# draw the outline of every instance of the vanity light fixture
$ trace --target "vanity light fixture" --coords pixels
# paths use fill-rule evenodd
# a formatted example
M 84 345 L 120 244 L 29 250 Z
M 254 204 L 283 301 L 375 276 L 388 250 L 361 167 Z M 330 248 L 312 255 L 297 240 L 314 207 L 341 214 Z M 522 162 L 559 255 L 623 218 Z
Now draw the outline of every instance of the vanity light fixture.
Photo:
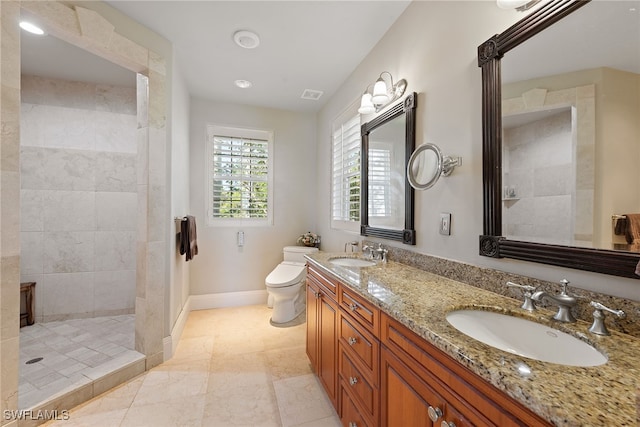
M 361 98 L 361 105 L 358 111 L 361 114 L 371 114 L 380 110 L 403 95 L 406 89 L 407 83 L 405 79 L 400 80 L 394 84 L 392 75 L 389 72 L 383 71 L 375 83 L 367 87 Z
M 542 0 L 497 0 L 497 6 L 502 9 L 514 9 L 521 12 L 528 10 L 540 2 Z
M 27 21 L 20 21 L 19 26 L 24 30 L 30 33 L 37 35 L 44 35 L 45 33 L 43 29 L 32 23 Z

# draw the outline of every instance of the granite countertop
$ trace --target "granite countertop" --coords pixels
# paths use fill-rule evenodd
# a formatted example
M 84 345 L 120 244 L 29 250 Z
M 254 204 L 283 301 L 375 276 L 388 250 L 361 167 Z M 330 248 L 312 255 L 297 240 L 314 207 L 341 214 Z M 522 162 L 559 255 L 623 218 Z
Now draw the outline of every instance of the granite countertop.
M 613 331 L 610 336 L 597 336 L 588 332 L 589 323 L 582 321 L 570 324 L 557 322 L 551 319 L 554 312 L 542 308 L 532 313 L 520 308 L 520 301 L 392 261 L 362 268 L 337 266 L 329 262 L 330 258 L 357 257 L 357 254 L 319 252 L 305 256 L 308 260 L 334 276 L 351 289 L 474 372 L 554 425 L 563 426 L 640 426 L 640 340 L 631 336 Z M 573 367 L 538 361 L 507 353 L 470 338 L 446 322 L 446 312 L 464 308 L 480 308 L 534 320 L 570 334 L 588 342 L 608 357 L 608 363 L 595 367 Z M 524 375 L 518 368 L 524 364 L 530 368 L 530 373 Z

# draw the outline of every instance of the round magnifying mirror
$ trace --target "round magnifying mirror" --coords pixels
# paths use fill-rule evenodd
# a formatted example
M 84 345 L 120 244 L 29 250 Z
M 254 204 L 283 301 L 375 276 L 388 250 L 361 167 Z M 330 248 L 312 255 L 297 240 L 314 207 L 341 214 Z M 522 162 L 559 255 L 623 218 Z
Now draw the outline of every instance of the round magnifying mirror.
M 407 166 L 407 177 L 410 184 L 415 190 L 424 190 L 433 186 L 442 174 L 443 166 L 443 157 L 439 148 L 433 144 L 428 143 L 420 146 L 412 153 Z

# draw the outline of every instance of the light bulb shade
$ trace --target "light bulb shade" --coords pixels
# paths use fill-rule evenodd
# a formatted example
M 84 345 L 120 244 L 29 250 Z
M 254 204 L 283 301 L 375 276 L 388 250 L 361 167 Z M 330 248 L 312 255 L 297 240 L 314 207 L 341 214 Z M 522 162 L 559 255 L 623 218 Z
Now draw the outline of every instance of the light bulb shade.
M 361 114 L 371 114 L 375 112 L 375 107 L 373 104 L 372 99 L 372 95 L 369 93 L 364 93 L 362 96 L 361 101 L 361 105 L 358 111 Z
M 383 79 L 379 78 L 376 82 L 373 90 L 372 101 L 374 105 L 381 105 L 386 104 L 389 100 L 389 96 L 387 90 L 387 86 Z

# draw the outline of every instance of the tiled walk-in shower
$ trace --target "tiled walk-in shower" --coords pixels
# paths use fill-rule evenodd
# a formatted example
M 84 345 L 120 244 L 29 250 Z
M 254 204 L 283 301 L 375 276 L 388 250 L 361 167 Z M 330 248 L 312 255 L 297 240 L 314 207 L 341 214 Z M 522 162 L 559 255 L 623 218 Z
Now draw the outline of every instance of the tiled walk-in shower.
M 34 324 L 20 329 L 19 390 L 18 404 L 20 409 L 27 409 L 38 407 L 45 402 L 95 381 L 129 364 L 144 359 L 143 355 L 134 350 L 134 331 L 135 315 L 125 315 L 79 319 Z

